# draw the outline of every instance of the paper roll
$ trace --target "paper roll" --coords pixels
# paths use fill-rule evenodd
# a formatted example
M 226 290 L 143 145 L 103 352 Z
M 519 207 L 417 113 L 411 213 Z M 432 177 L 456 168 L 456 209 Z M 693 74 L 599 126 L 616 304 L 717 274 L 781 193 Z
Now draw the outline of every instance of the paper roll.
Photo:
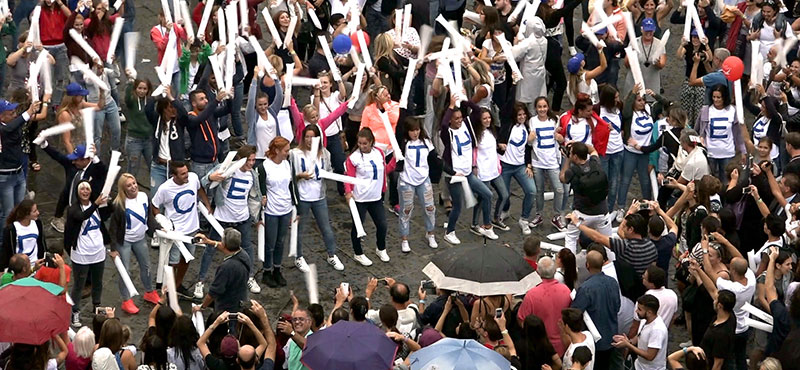
M 626 50 L 626 55 L 628 59 L 631 74 L 632 74 L 635 84 L 641 85 L 641 89 L 639 92 L 639 96 L 644 96 L 646 88 L 640 67 L 638 56 L 638 53 L 631 45 L 624 49 Z M 635 41 L 632 45 L 636 45 Z
M 367 69 L 371 69 L 373 67 L 373 63 L 368 49 L 366 41 L 364 37 L 364 31 L 357 31 L 357 38 L 360 48 L 363 59 L 367 67 Z
M 288 257 L 292 258 L 297 257 L 298 230 L 297 211 L 296 207 L 292 207 L 291 217 L 290 222 L 290 243 Z
M 182 312 L 178 302 L 176 287 L 176 283 L 172 266 L 167 265 L 163 266 L 164 274 L 164 281 L 167 286 L 167 292 L 169 304 L 170 306 L 176 314 L 180 314 Z
M 523 39 L 527 30 L 527 24 L 532 18 L 536 16 L 536 13 L 541 2 L 540 0 L 534 0 L 530 5 L 526 5 L 522 17 L 518 31 L 517 35 L 518 39 Z
M 358 212 L 355 200 L 351 198 L 348 203 L 351 215 L 356 229 L 357 235 L 360 238 L 366 236 L 366 232 L 364 230 L 363 226 L 362 221 Z
M 131 279 L 127 270 L 124 266 L 122 262 L 120 257 L 115 257 L 117 258 L 112 258 L 116 267 L 120 277 L 125 285 L 130 298 L 139 294 L 131 280 Z
M 626 40 L 619 40 L 618 33 L 617 35 L 616 28 L 610 23 L 608 23 L 609 16 L 605 13 L 603 5 L 605 0 L 595 0 L 594 7 L 594 15 L 601 21 L 599 22 L 607 24 L 607 29 L 609 34 L 612 38 L 622 42 Z
M 265 227 L 263 222 L 258 224 L 257 229 L 257 247 L 258 259 L 264 263 L 265 257 Z
M 99 59 L 97 60 L 102 60 L 96 52 L 84 39 L 82 35 L 78 33 L 75 29 L 70 29 L 68 33 L 73 40 L 89 55 L 92 60 Z M 167 1 L 163 0 L 161 1 Z
M 191 15 L 186 0 L 180 0 L 180 9 L 183 14 L 183 18 L 185 19 L 184 28 L 187 34 L 187 37 L 191 40 L 195 38 L 195 34 L 193 28 L 193 23 Z
M 464 38 L 456 28 L 445 19 L 443 15 L 440 14 L 436 19 L 437 23 L 439 23 L 448 33 L 456 49 L 459 49 L 458 53 L 469 51 L 466 49 L 469 48 L 470 43 L 464 39 Z M 443 47 L 443 50 L 447 49 Z
M 197 34 L 198 38 L 201 36 L 205 37 L 205 31 L 207 27 L 213 8 L 213 6 L 208 6 L 207 2 L 205 6 L 204 4 L 203 14 L 201 20 L 201 21 L 197 30 Z M 210 40 L 205 40 L 208 41 Z
M 314 8 L 309 7 L 308 9 L 308 13 L 309 17 L 317 29 L 322 29 L 322 27 L 319 18 L 318 18 Z
M 317 269 L 315 264 L 309 264 L 309 271 L 305 273 L 305 277 L 307 289 L 309 296 L 309 304 L 318 304 L 318 282 Z
M 736 115 L 737 119 L 740 124 L 745 124 L 744 115 L 742 90 L 741 79 L 737 79 L 739 80 L 734 81 L 734 89 L 735 103 Z
M 365 69 L 365 64 L 357 64 L 357 70 L 355 82 L 353 86 L 353 89 L 350 102 L 348 103 L 348 107 L 352 109 L 355 105 L 360 97 L 361 91 L 361 87 L 363 80 Z
M 284 108 L 289 106 L 291 101 L 292 95 L 292 88 L 294 76 L 294 62 L 286 65 L 285 75 L 283 80 L 285 85 L 284 92 L 284 99 L 283 106 Z
M 84 124 L 83 124 L 85 136 L 86 148 L 84 158 L 91 158 L 94 156 L 94 152 L 93 148 L 94 144 L 94 108 L 81 108 L 81 114 Z
M 341 81 L 342 77 L 338 67 L 334 60 L 329 46 L 327 40 L 324 35 L 319 35 L 318 38 L 319 42 L 322 47 L 323 51 L 332 74 L 335 81 Z
M 202 311 L 195 311 L 192 316 L 192 322 L 195 327 L 197 332 L 199 336 L 202 336 L 205 331 L 204 319 L 203 318 Z M 193 303 L 192 306 L 193 308 L 200 305 L 198 305 Z
M 136 52 L 138 44 L 139 34 L 138 32 L 129 32 L 124 34 L 124 39 L 126 52 L 125 53 L 126 58 L 125 63 L 125 68 L 131 72 L 133 78 L 137 77 L 135 66 L 136 56 Z
M 408 99 L 410 94 L 411 83 L 412 83 L 414 78 L 414 74 L 416 70 L 416 65 L 419 59 L 410 59 L 408 65 L 399 104 L 400 104 L 400 108 L 407 108 Z M 522 2 L 523 0 L 519 0 Z
M 117 176 L 121 170 L 121 167 L 117 166 L 112 166 L 114 167 L 109 167 L 106 179 L 103 187 L 101 193 L 102 195 L 109 196 L 112 187 L 115 182 Z M 105 203 L 98 207 L 103 208 L 109 204 Z
M 368 186 L 371 180 L 366 179 L 353 177 L 334 173 L 326 170 L 320 169 L 319 172 L 319 177 L 322 178 L 334 181 L 351 184 L 355 185 Z
M 220 223 L 213 216 L 202 202 L 198 202 L 197 205 L 198 209 L 221 238 L 224 236 L 224 230 Z
M 262 15 L 264 18 L 273 41 L 279 49 L 284 45 L 281 39 L 273 19 L 270 15 L 268 6 L 262 10 Z M 287 74 L 289 70 L 287 66 Z
M 450 183 L 452 184 L 457 183 L 461 183 L 462 189 L 464 193 L 464 199 L 466 208 L 470 208 L 474 207 L 477 203 L 477 201 L 469 185 L 467 178 L 464 176 L 452 176 Z
M 33 140 L 34 145 L 39 145 L 45 138 L 49 137 L 62 134 L 66 132 L 69 132 L 75 129 L 74 124 L 68 122 L 68 123 L 59 124 L 41 131 L 37 137 L 37 138 Z
M 290 20 L 290 23 L 287 29 L 287 34 L 286 32 L 285 38 L 283 42 L 284 45 L 288 45 L 292 40 L 298 21 L 298 17 L 296 16 L 292 16 Z
M 107 53 L 106 58 L 107 63 L 112 64 L 112 57 L 114 56 L 125 19 L 118 16 L 114 23 L 110 41 L 109 48 Z

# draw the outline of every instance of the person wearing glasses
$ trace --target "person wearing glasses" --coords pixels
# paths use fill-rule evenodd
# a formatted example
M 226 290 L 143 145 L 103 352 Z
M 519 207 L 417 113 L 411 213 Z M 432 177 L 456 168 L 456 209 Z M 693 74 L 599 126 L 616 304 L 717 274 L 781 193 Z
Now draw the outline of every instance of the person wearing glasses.
M 279 331 L 290 337 L 290 340 L 287 345 L 289 349 L 286 353 L 286 361 L 288 364 L 288 369 L 306 369 L 300 361 L 302 354 L 302 350 L 305 346 L 307 337 L 313 333 L 311 329 L 312 320 L 310 310 L 301 308 L 294 311 L 292 314 L 291 323 L 280 318 L 277 325 Z

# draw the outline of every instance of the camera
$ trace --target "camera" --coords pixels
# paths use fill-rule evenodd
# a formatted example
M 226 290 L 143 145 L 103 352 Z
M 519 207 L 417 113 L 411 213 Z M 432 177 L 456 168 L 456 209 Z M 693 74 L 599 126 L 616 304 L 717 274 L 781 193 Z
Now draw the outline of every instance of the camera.
M 423 280 L 420 282 L 422 289 L 427 292 L 425 293 L 432 294 L 436 294 L 436 287 L 435 283 L 431 280 Z
M 748 186 L 748 187 L 743 188 L 742 191 L 743 194 L 750 194 L 752 193 L 752 189 Z
M 716 238 L 713 234 L 709 234 L 707 237 L 709 242 L 716 242 Z
M 51 252 L 47 252 L 45 253 L 44 262 L 44 266 L 50 268 L 55 268 L 57 267 L 53 258 L 53 254 Z
M 496 308 L 495 313 L 495 318 L 500 318 L 502 316 L 503 312 L 502 308 Z
M 639 205 L 639 210 L 649 210 L 650 208 L 650 204 L 646 202 L 641 202 Z
M 340 284 L 341 292 L 346 295 L 348 295 L 350 291 L 349 290 L 349 283 L 343 282 L 341 283 Z
M 192 244 L 199 244 L 201 243 L 203 239 L 200 237 L 195 236 L 195 237 L 192 238 Z
M 237 313 L 233 312 L 235 313 L 229 313 L 228 316 L 228 320 L 231 321 L 238 321 L 238 313 Z
M 701 63 L 702 62 L 705 62 L 707 58 L 706 54 L 702 52 L 696 52 L 696 54 L 699 54 Z

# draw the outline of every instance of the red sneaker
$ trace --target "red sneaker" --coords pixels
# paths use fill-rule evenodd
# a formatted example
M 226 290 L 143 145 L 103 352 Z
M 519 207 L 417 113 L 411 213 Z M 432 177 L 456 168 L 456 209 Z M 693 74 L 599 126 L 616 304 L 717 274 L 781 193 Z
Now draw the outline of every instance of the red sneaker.
M 134 303 L 132 299 L 123 302 L 121 306 L 122 310 L 125 312 L 129 314 L 136 314 L 140 311 L 139 310 Z
M 153 290 L 144 294 L 143 297 L 144 300 L 153 304 L 158 304 L 160 301 L 160 297 L 157 291 Z

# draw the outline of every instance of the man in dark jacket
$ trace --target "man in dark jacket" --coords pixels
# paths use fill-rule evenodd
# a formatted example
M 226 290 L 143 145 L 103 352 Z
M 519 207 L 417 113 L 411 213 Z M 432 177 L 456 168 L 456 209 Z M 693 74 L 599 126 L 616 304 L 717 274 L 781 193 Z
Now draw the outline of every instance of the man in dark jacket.
M 193 111 L 187 112 L 180 104 L 176 104 L 178 120 L 179 124 L 187 128 L 191 140 L 190 155 L 192 162 L 191 169 L 202 179 L 215 165 L 221 155 L 221 141 L 219 137 L 220 127 L 217 119 L 231 112 L 227 103 L 219 107 L 219 103 L 226 99 L 228 95 L 223 89 L 212 100 L 203 90 L 193 90 L 189 96 Z
M 59 198 L 59 203 L 64 202 L 68 206 L 77 202 L 75 191 L 78 183 L 82 180 L 86 180 L 90 183 L 92 191 L 91 192 L 90 201 L 94 202 L 100 194 L 106 179 L 108 168 L 98 157 L 86 157 L 86 145 L 78 145 L 71 154 L 66 155 L 49 146 L 47 141 L 45 140 L 39 145 L 47 154 L 64 168 L 66 181 L 62 193 Z M 100 210 L 101 218 L 106 219 L 110 213 L 110 208 L 105 207 Z
M 247 300 L 248 294 L 247 281 L 249 277 L 250 265 L 249 257 L 245 251 L 240 248 L 241 242 L 241 233 L 235 229 L 229 228 L 225 230 L 222 242 L 212 240 L 201 234 L 195 234 L 202 239 L 201 243 L 212 246 L 224 254 L 223 261 L 217 269 L 215 276 L 208 293 L 204 298 L 202 304 L 194 307 L 193 311 L 208 307 L 213 303 L 215 312 L 239 312 L 241 308 L 239 303 Z

